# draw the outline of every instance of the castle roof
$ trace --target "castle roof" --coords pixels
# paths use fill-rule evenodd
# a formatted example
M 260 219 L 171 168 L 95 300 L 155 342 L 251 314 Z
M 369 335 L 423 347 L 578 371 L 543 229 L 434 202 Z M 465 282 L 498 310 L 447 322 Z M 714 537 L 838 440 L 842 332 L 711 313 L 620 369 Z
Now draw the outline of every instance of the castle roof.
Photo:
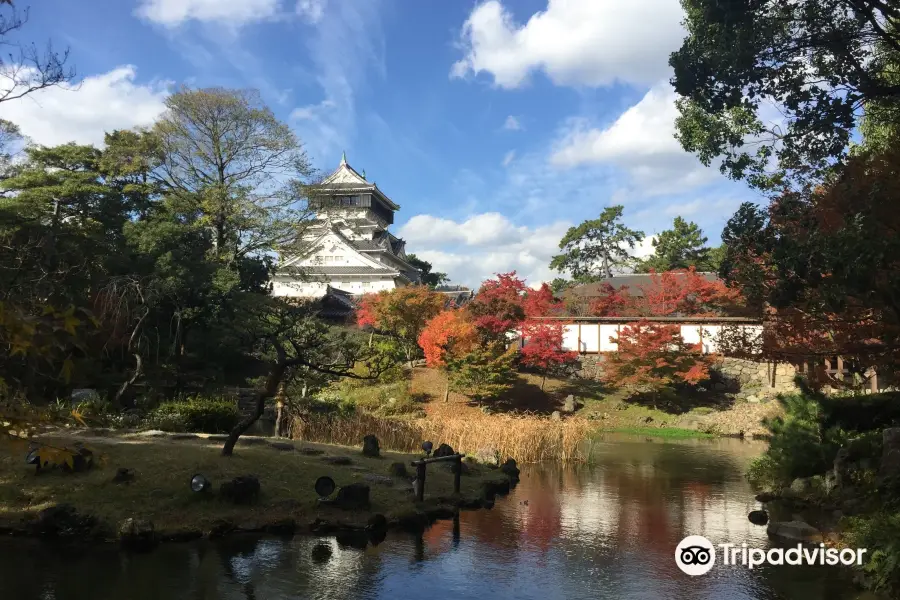
M 341 161 L 337 169 L 328 176 L 320 183 L 314 186 L 319 189 L 328 191 L 351 192 L 368 192 L 377 196 L 392 210 L 399 210 L 400 206 L 395 203 L 382 192 L 374 182 L 370 182 L 347 162 L 345 153 L 343 153 Z

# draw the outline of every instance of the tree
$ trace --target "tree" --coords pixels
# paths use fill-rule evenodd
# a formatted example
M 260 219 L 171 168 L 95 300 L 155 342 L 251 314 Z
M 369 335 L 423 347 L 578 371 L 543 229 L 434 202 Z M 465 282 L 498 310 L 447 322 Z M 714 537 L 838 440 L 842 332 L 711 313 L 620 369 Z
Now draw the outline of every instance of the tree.
M 610 385 L 631 387 L 642 390 L 655 391 L 678 384 L 696 384 L 708 378 L 714 357 L 702 354 L 699 345 L 686 344 L 681 335 L 679 326 L 645 321 L 639 321 L 623 326 L 617 338 L 610 339 L 617 344 L 617 351 L 609 354 L 604 361 L 602 379 Z
M 289 126 L 277 120 L 269 108 L 261 103 L 258 92 L 217 88 L 194 90 L 183 88 L 166 99 L 167 110 L 152 130 L 158 138 L 162 165 L 154 174 L 168 193 L 177 197 L 194 209 L 198 223 L 212 231 L 215 257 L 228 264 L 235 264 L 245 257 L 262 257 L 272 252 L 290 250 L 290 254 L 299 254 L 300 249 L 295 247 L 312 214 L 301 199 L 305 197 L 305 182 L 312 173 L 308 160 L 298 139 Z
M 724 251 L 718 274 L 730 286 L 740 289 L 749 306 L 761 312 L 766 296 L 767 262 L 773 249 L 772 231 L 768 226 L 768 213 L 753 203 L 745 202 L 728 221 L 722 233 L 722 239 Z
M 497 274 L 496 278 L 485 280 L 472 300 L 466 306 L 466 311 L 472 315 L 473 322 L 485 338 L 502 341 L 526 316 L 524 301 L 527 287 L 524 281 L 517 276 L 515 271 L 507 273 Z
M 448 401 L 453 381 L 450 374 L 454 371 L 458 371 L 465 362 L 464 358 L 477 350 L 479 345 L 479 334 L 467 311 L 456 309 L 448 309 L 437 315 L 428 322 L 419 337 L 418 342 L 424 353 L 426 360 L 426 364 L 430 367 L 443 369 L 447 375 L 447 385 L 444 396 L 444 402 Z
M 466 354 L 450 357 L 447 362 L 448 390 L 452 389 L 468 395 L 477 402 L 496 397 L 509 390 L 512 386 L 515 371 L 514 366 L 516 355 L 515 347 L 508 348 L 496 343 L 478 345 Z
M 263 385 L 256 392 L 253 411 L 236 425 L 223 444 L 222 455 L 231 456 L 237 440 L 263 415 L 266 401 L 276 395 L 284 382 L 289 381 L 301 369 L 308 369 L 330 377 L 374 380 L 392 365 L 375 348 L 371 348 L 358 337 L 354 337 L 351 332 L 334 328 L 318 319 L 308 307 L 290 305 L 275 298 L 263 302 L 255 301 L 245 307 L 252 313 L 242 322 L 247 326 L 238 332 L 252 347 L 255 354 L 269 366 Z
M 576 281 L 591 281 L 599 277 L 612 277 L 614 268 L 627 266 L 633 260 L 628 252 L 644 239 L 643 232 L 630 229 L 621 223 L 624 207 L 620 205 L 605 208 L 598 218 L 585 221 L 576 227 L 570 227 L 558 246 L 564 252 L 551 258 L 550 268 L 560 272 L 568 272 Z
M 542 377 L 540 389 L 543 391 L 548 372 L 575 362 L 578 358 L 578 353 L 573 351 L 566 351 L 563 347 L 563 341 L 564 327 L 561 323 L 537 320 L 530 320 L 523 325 L 522 332 L 525 343 L 521 351 L 523 364 L 536 369 L 540 370 Z
M 19 14 L 12 0 L 1 0 L 0 5 L 0 44 L 8 48 L 13 47 L 13 51 L 8 53 L 6 59 L 0 58 L 0 102 L 15 100 L 42 89 L 66 83 L 74 79 L 75 75 L 74 69 L 65 67 L 69 57 L 68 49 L 60 53 L 53 50 L 52 44 L 48 42 L 44 51 L 39 51 L 34 43 L 28 44 L 11 39 L 11 34 L 17 32 L 28 22 L 28 9 Z
M 900 90 L 895 61 L 900 48 L 900 10 L 895 3 L 881 0 L 802 0 L 795 2 L 721 2 L 717 0 L 684 0 L 688 37 L 670 59 L 680 115 L 676 122 L 677 136 L 686 150 L 697 153 L 704 165 L 722 157 L 721 172 L 761 188 L 820 179 L 836 160 L 844 157 L 865 106 L 895 107 Z M 773 120 L 766 112 L 781 113 Z
M 401 340 L 407 360 L 412 361 L 418 348 L 418 340 L 427 323 L 444 309 L 445 299 L 441 294 L 423 286 L 406 286 L 363 296 L 357 312 L 357 323 L 361 326 L 370 326 L 380 333 Z
M 680 216 L 674 219 L 672 229 L 663 231 L 653 239 L 654 254 L 640 263 L 637 270 L 646 273 L 652 270 L 660 272 L 693 267 L 702 270 L 710 270 L 712 266 L 710 255 L 710 249 L 706 246 L 707 240 L 702 231 L 695 223 L 686 221 Z
M 414 254 L 408 254 L 406 258 L 407 262 L 417 268 L 421 273 L 422 283 L 432 288 L 439 287 L 450 280 L 446 273 L 432 271 L 433 267 L 431 263 L 419 258 Z

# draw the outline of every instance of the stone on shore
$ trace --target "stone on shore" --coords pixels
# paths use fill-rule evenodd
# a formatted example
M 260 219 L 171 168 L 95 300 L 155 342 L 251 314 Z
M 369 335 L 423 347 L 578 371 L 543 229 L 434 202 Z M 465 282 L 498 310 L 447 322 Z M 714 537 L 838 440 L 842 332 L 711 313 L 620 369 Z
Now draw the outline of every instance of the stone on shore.
M 764 510 L 753 510 L 748 515 L 748 520 L 753 524 L 762 526 L 767 524 L 769 519 L 768 513 Z
M 379 442 L 376 436 L 370 434 L 365 436 L 363 439 L 362 455 L 369 457 L 380 457 L 380 451 Z
M 452 447 L 447 444 L 443 443 L 439 445 L 438 449 L 433 452 L 433 457 L 441 457 L 450 456 L 456 453 L 455 452 Z
M 767 534 L 772 537 L 788 541 L 793 541 L 817 543 L 822 541 L 822 535 L 820 531 L 807 523 L 797 520 L 792 521 L 769 521 L 767 528 Z
M 394 477 L 408 477 L 409 474 L 404 463 L 400 462 L 394 462 L 390 464 L 388 470 L 389 474 Z
M 370 488 L 367 484 L 359 483 L 353 483 L 340 488 L 335 499 L 335 504 L 338 508 L 347 509 L 365 509 L 369 507 L 369 498 Z
M 147 520 L 130 518 L 127 518 L 119 524 L 117 531 L 119 540 L 122 546 L 130 550 L 143 551 L 151 549 L 158 542 L 153 523 Z

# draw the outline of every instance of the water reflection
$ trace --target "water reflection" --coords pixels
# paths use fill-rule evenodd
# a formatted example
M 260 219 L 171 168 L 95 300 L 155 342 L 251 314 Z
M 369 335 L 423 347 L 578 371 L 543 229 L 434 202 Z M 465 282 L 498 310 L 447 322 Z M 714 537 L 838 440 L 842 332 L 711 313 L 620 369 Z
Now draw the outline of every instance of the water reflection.
M 147 555 L 121 554 L 115 548 L 55 546 L 28 540 L 0 540 L 0 577 L 6 597 L 21 599 L 87 600 L 173 598 L 177 599 L 384 598 L 542 598 L 797 598 L 845 599 L 858 597 L 849 587 L 845 573 L 829 567 L 776 567 L 753 570 L 718 566 L 701 578 L 690 578 L 678 571 L 672 557 L 676 543 L 687 534 L 704 535 L 716 543 L 727 541 L 765 547 L 769 544 L 764 529 L 750 525 L 745 515 L 757 505 L 742 475 L 747 463 L 762 448 L 734 440 L 657 443 L 608 440 L 594 445 L 592 463 L 567 467 L 548 465 L 525 467 L 519 487 L 491 511 L 464 512 L 454 520 L 439 522 L 419 537 L 392 533 L 382 544 L 361 548 L 356 538 L 266 538 L 240 536 L 218 541 L 165 546 Z

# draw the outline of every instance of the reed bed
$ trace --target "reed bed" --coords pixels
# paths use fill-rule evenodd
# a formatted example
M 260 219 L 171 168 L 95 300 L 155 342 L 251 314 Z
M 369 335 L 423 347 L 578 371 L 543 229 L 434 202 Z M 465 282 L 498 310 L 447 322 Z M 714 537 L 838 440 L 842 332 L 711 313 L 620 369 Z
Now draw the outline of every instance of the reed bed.
M 584 442 L 588 439 L 593 429 L 586 420 L 577 418 L 557 420 L 531 415 L 491 415 L 477 414 L 473 411 L 463 416 L 436 414 L 423 419 L 405 420 L 380 417 L 359 413 L 344 417 L 317 415 L 297 417 L 293 421 L 292 437 L 314 442 L 355 446 L 360 444 L 365 435 L 372 434 L 378 437 L 381 447 L 402 452 L 416 452 L 422 441 L 428 439 L 435 444 L 446 443 L 459 452 L 470 453 L 487 450 L 498 453 L 502 458 L 511 457 L 522 463 L 545 461 L 579 461 L 587 459 Z

